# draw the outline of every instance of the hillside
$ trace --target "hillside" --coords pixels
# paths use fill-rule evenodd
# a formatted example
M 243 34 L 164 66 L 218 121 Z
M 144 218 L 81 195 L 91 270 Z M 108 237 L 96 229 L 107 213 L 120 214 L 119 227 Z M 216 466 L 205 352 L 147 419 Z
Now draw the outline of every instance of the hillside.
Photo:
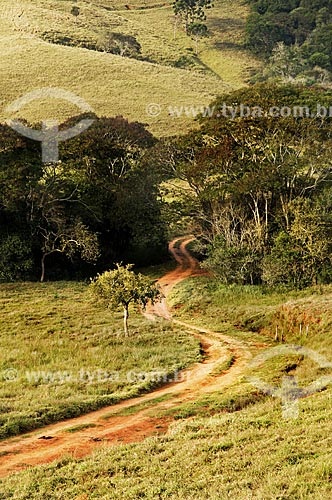
M 250 69 L 258 63 L 243 50 L 243 23 L 248 11 L 241 0 L 234 2 L 215 1 L 215 9 L 209 13 L 208 24 L 211 36 L 200 43 L 198 58 L 194 53 L 195 44 L 179 27 L 174 31 L 173 13 L 170 3 L 145 2 L 141 0 L 131 1 L 128 9 L 122 1 L 113 2 L 101 1 L 74 3 L 79 9 L 78 17 L 71 14 L 73 3 L 68 1 L 20 0 L 14 3 L 10 0 L 2 0 L 0 12 L 0 32 L 2 69 L 0 84 L 1 119 L 9 118 L 4 107 L 14 100 L 32 90 L 44 87 L 56 87 L 72 91 L 88 102 L 99 116 L 123 115 L 131 120 L 137 120 L 150 125 L 150 130 L 157 135 L 169 135 L 187 130 L 193 123 L 192 116 L 169 119 L 169 106 L 206 106 L 217 93 L 244 85 L 250 74 Z M 88 49 L 81 47 L 94 46 L 111 32 L 134 36 L 142 47 L 140 60 Z M 42 103 L 38 100 L 25 107 L 18 116 L 34 122 L 54 116 L 62 121 L 78 111 L 69 104 L 61 100 Z M 150 102 L 159 105 L 156 112 L 146 112 Z M 62 46 L 64 40 L 72 46 Z

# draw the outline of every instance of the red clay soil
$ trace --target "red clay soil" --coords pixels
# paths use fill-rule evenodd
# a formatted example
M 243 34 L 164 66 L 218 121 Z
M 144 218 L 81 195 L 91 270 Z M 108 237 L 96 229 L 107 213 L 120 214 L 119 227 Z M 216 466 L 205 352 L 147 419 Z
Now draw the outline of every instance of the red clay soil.
M 166 297 L 174 285 L 190 276 L 202 274 L 198 261 L 191 256 L 186 247 L 194 238 L 178 238 L 170 243 L 169 249 L 178 264 L 177 268 L 158 280 L 165 297 L 161 302 L 149 306 L 145 314 L 153 321 L 158 315 L 182 326 L 187 331 L 199 338 L 204 353 L 203 361 L 194 365 L 190 368 L 182 371 L 178 379 L 142 396 L 122 402 L 82 416 L 44 427 L 36 431 L 5 440 L 0 443 L 0 477 L 39 464 L 46 464 L 69 454 L 77 459 L 92 453 L 97 448 L 124 443 L 137 442 L 149 436 L 167 432 L 168 427 L 172 419 L 168 416 L 156 418 L 156 411 L 158 415 L 186 401 L 193 401 L 203 394 L 218 391 L 234 382 L 240 376 L 251 357 L 250 350 L 245 343 L 227 336 L 172 319 L 172 315 L 167 306 Z M 218 375 L 212 374 L 229 357 L 234 355 L 235 361 L 227 372 Z M 156 402 L 156 398 L 166 397 L 164 401 Z

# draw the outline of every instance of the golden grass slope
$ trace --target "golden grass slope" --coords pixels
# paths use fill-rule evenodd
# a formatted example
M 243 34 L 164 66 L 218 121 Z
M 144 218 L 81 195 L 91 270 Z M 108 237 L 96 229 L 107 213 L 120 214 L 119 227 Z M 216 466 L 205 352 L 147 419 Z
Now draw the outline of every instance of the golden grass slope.
M 242 48 L 243 25 L 246 9 L 241 2 L 216 1 L 216 6 L 209 14 L 210 39 L 200 43 L 200 52 L 192 70 L 173 67 L 181 56 L 193 57 L 194 42 L 179 28 L 174 32 L 173 12 L 170 3 L 138 0 L 129 1 L 130 10 L 125 7 L 125 2 L 100 0 L 89 2 L 79 1 L 75 3 L 80 9 L 80 15 L 76 17 L 71 14 L 72 2 L 61 0 L 2 0 L 0 8 L 0 50 L 1 64 L 0 87 L 0 120 L 10 118 L 5 108 L 14 100 L 30 91 L 44 87 L 59 87 L 73 92 L 87 101 L 98 115 L 122 115 L 131 120 L 137 120 L 148 124 L 152 132 L 158 136 L 169 135 L 184 132 L 193 126 L 193 118 L 185 115 L 177 118 L 169 116 L 169 106 L 206 106 L 218 93 L 245 84 L 251 63 Z M 85 49 L 51 44 L 42 39 L 45 33 L 58 33 L 80 39 L 98 40 L 110 31 L 134 35 L 142 46 L 142 56 L 154 62 L 140 61 Z M 49 100 L 44 103 L 37 101 L 26 106 L 16 116 L 33 122 L 51 118 L 63 120 L 79 111 L 64 100 Z M 157 104 L 152 113 L 147 111 L 151 103 Z M 231 46 L 225 43 L 229 33 Z M 240 64 L 233 64 L 237 56 Z M 224 31 L 227 24 L 231 29 Z

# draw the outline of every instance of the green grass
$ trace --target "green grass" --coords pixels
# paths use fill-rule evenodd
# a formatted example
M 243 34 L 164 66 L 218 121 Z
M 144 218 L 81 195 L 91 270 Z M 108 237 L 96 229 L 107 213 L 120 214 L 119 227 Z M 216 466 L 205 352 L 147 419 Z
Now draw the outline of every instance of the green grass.
M 79 425 L 69 428 L 65 429 L 65 432 L 72 433 L 78 432 L 85 429 L 89 428 L 93 428 L 97 427 L 97 425 L 92 423 L 90 424 L 83 424 Z
M 0 437 L 17 434 L 46 424 L 75 416 L 132 397 L 150 389 L 176 370 L 197 361 L 199 354 L 199 342 L 163 320 L 149 321 L 133 311 L 130 319 L 131 335 L 127 340 L 123 338 L 121 313 L 114 313 L 95 305 L 87 294 L 87 286 L 83 283 L 59 282 L 40 284 L 27 283 L 0 285 L 0 304 L 2 312 L 2 320 L 0 328 L 0 347 L 1 351 L 0 368 Z
M 32 499 L 83 500 L 133 499 L 143 498 L 151 500 L 159 499 L 195 500 L 246 499 L 319 499 L 328 500 L 331 496 L 332 463 L 330 450 L 332 443 L 330 422 L 332 417 L 331 399 L 327 400 L 326 395 L 319 394 L 302 402 L 300 418 L 295 421 L 287 421 L 280 418 L 280 405 L 278 401 L 268 399 L 234 413 L 220 413 L 210 416 L 192 418 L 174 423 L 166 436 L 150 438 L 141 443 L 107 448 L 86 459 L 77 461 L 68 457 L 53 465 L 34 468 L 4 480 L 1 487 L 2 497 L 24 500 Z
M 235 355 L 231 355 L 217 366 L 212 373 L 212 375 L 218 375 L 222 374 L 226 372 L 233 366 L 235 361 L 236 361 L 236 357 Z
M 332 415 L 332 387 L 299 401 L 299 417 L 289 420 L 282 418 L 280 399 L 265 395 L 250 384 L 247 377 L 254 370 L 249 369 L 230 387 L 155 415 L 173 417 L 174 421 L 166 435 L 147 439 L 141 443 L 106 448 L 85 459 L 77 460 L 67 457 L 55 464 L 31 469 L 4 480 L 0 489 L 3 498 L 43 500 L 47 498 L 51 500 L 134 499 L 218 500 L 277 499 L 293 500 L 318 499 L 329 500 L 332 495 L 331 423 Z M 267 346 L 279 345 L 274 342 L 275 321 L 288 323 L 287 342 L 298 343 L 317 350 L 331 360 L 331 322 L 332 296 L 330 287 L 310 289 L 298 292 L 270 292 L 258 287 L 226 287 L 200 276 L 181 283 L 175 289 L 171 300 L 179 317 L 237 337 L 250 343 L 254 356 L 258 351 L 257 343 L 264 341 Z M 282 376 L 295 374 L 301 387 L 322 373 L 310 361 L 293 355 L 284 357 L 278 356 L 267 362 L 255 372 L 271 384 L 280 385 Z M 309 335 L 299 338 L 298 325 L 305 320 L 309 326 Z M 226 370 L 234 359 L 230 358 L 219 368 Z
M 2 68 L 0 79 L 0 101 L 2 105 L 0 120 L 11 118 L 5 110 L 6 106 L 27 92 L 44 87 L 57 87 L 74 92 L 90 104 L 98 116 L 109 116 L 122 115 L 131 120 L 137 120 L 148 124 L 152 132 L 158 136 L 167 136 L 187 131 L 196 125 L 191 117 L 182 116 L 177 118 L 169 116 L 169 106 L 206 106 L 219 94 L 229 89 L 245 85 L 250 75 L 250 67 L 257 67 L 257 63 L 243 50 L 243 23 L 248 11 L 242 0 L 215 0 L 215 7 L 209 14 L 210 38 L 201 43 L 200 52 L 197 58 L 193 53 L 194 42 L 179 28 L 174 39 L 172 9 L 169 2 L 163 3 L 138 1 L 129 3 L 134 8 L 126 11 L 124 2 L 91 1 L 87 2 L 79 1 L 75 3 L 82 10 L 78 18 L 70 14 L 73 2 L 61 0 L 19 0 L 13 4 L 12 0 L 2 0 L 0 8 L 0 52 Z M 142 58 L 153 62 L 141 61 L 75 47 L 67 47 L 46 42 L 53 32 L 79 40 L 95 41 L 110 31 L 128 34 L 136 37 L 142 46 Z M 77 108 L 62 100 L 38 100 L 26 106 L 14 116 L 35 122 L 52 117 L 62 121 L 77 113 Z M 161 105 L 159 116 L 150 116 L 146 109 L 151 102 Z M 175 67 L 180 59 L 186 57 L 193 63 L 185 69 Z

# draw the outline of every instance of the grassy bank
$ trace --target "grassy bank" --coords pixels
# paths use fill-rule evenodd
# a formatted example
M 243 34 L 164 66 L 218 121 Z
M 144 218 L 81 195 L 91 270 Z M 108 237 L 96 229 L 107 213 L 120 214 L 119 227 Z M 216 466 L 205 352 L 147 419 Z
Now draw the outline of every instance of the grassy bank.
M 130 319 L 131 335 L 127 340 L 123 338 L 121 313 L 114 313 L 96 306 L 89 297 L 85 283 L 59 282 L 40 284 L 27 283 L 0 285 L 0 305 L 2 313 L 2 321 L 0 325 L 0 347 L 1 351 L 0 368 L 0 437 L 18 434 L 49 423 L 76 416 L 136 395 L 157 385 L 164 376 L 170 375 L 176 370 L 192 363 L 199 357 L 198 341 L 164 321 L 147 321 L 136 311 Z
M 248 499 L 330 499 L 331 495 L 332 464 L 330 450 L 332 443 L 331 432 L 331 398 L 324 394 L 318 394 L 301 402 L 301 416 L 295 421 L 287 421 L 280 418 L 280 402 L 270 399 L 239 411 L 192 418 L 173 424 L 167 436 L 148 439 L 142 443 L 105 449 L 84 460 L 76 461 L 68 457 L 54 465 L 35 468 L 4 480 L 0 489 L 3 498 L 44 500 L 44 498 L 62 500 L 122 499 L 135 500 L 142 497 L 150 500 L 161 499 L 193 500 Z
M 204 325 L 215 331 L 224 331 L 229 328 L 241 338 L 255 338 L 274 343 L 277 334 L 280 342 L 282 337 L 284 343 L 307 346 L 313 349 L 320 349 L 323 354 L 328 356 L 332 349 L 332 285 L 312 287 L 302 290 L 289 290 L 285 289 L 273 290 L 258 286 L 227 286 L 209 277 L 193 277 L 175 287 L 169 299 L 169 303 L 176 309 L 175 316 L 181 319 L 190 321 L 198 325 L 203 321 Z
M 145 498 L 151 500 L 158 498 L 184 500 L 254 499 L 261 500 L 330 499 L 332 494 L 331 424 L 332 414 L 332 387 L 299 401 L 299 413 L 296 419 L 282 419 L 280 399 L 265 395 L 249 384 L 245 374 L 232 387 L 206 396 L 193 403 L 182 405 L 170 411 L 175 420 L 166 436 L 150 438 L 141 443 L 107 448 L 88 458 L 78 461 L 68 457 L 54 465 L 39 467 L 4 480 L 0 489 L 4 498 L 41 500 L 47 497 L 52 500 L 129 499 Z M 231 335 L 248 342 L 254 355 L 260 346 L 269 347 L 283 345 L 274 339 L 276 323 L 283 324 L 287 342 L 299 344 L 318 351 L 331 360 L 331 321 L 332 295 L 329 287 L 298 292 L 268 292 L 260 288 L 226 287 L 200 276 L 183 282 L 175 288 L 171 301 L 176 308 L 177 316 Z M 301 387 L 322 373 L 311 361 L 299 356 L 277 356 L 259 369 L 248 368 L 247 374 L 257 373 L 268 382 L 277 386 L 285 374 L 294 375 Z M 305 335 L 300 335 L 299 324 L 310 326 Z M 227 370 L 232 361 L 221 370 Z

